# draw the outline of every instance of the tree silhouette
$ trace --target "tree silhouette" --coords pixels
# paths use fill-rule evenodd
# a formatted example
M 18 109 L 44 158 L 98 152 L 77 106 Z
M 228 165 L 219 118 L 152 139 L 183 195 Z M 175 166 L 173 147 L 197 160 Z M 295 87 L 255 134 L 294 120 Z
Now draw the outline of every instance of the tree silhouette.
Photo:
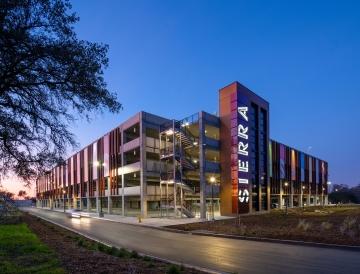
M 18 193 L 18 197 L 25 197 L 27 195 L 26 191 L 22 190 L 21 189 Z
M 12 172 L 29 183 L 40 174 L 62 160 L 62 158 L 68 147 L 76 148 L 77 144 L 74 136 L 69 130 L 69 124 L 79 117 L 89 120 L 92 113 L 106 111 L 117 112 L 121 109 L 121 105 L 117 100 L 115 93 L 109 91 L 103 76 L 103 70 L 109 65 L 107 56 L 108 46 L 78 39 L 73 29 L 75 23 L 79 20 L 75 13 L 71 13 L 71 6 L 68 0 L 0 0 L 0 173 L 5 174 Z

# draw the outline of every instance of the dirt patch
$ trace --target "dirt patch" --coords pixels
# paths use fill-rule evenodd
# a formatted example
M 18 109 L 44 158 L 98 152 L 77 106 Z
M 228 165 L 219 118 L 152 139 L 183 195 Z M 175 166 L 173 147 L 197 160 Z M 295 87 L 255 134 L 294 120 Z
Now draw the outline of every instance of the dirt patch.
M 56 252 L 60 260 L 62 267 L 69 273 L 155 273 L 204 273 L 197 270 L 176 266 L 146 257 L 139 256 L 136 252 L 130 252 L 124 249 L 111 248 L 97 243 L 79 235 L 28 214 L 24 214 L 23 219 L 29 227 L 40 239 L 43 242 Z
M 224 234 L 237 235 L 253 237 L 262 237 L 287 240 L 294 240 L 333 244 L 360 246 L 360 206 L 343 206 L 341 207 L 310 208 L 300 209 L 290 209 L 287 215 L 284 211 L 274 211 L 268 214 L 245 216 L 240 217 L 240 222 L 236 219 L 218 220 L 220 221 L 186 224 L 182 225 L 170 226 L 172 228 L 188 231 L 207 231 Z

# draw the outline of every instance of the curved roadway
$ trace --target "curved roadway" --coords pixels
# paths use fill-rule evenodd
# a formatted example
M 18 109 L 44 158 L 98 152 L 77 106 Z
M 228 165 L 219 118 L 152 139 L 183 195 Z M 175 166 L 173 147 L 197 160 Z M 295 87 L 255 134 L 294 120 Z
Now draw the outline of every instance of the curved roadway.
M 344 250 L 273 243 L 230 239 L 207 236 L 202 236 L 169 232 L 157 229 L 90 218 L 74 219 L 67 218 L 63 213 L 32 208 L 28 208 L 31 214 L 48 219 L 54 222 L 114 246 L 128 248 L 146 254 L 182 263 L 222 272 L 241 273 L 325 273 L 360 273 L 360 252 Z

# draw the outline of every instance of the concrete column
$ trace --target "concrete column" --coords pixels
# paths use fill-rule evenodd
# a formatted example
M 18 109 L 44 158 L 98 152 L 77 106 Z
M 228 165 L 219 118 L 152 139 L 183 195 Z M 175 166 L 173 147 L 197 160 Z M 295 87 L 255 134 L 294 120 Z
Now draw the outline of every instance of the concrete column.
M 108 198 L 108 214 L 112 214 L 112 200 L 111 196 L 106 197 Z
M 310 191 L 309 189 L 309 194 L 307 196 L 307 206 L 310 206 L 310 198 L 311 196 Z
M 96 212 L 99 212 L 100 210 L 100 206 L 99 191 L 99 177 L 96 181 Z
M 202 219 L 206 219 L 206 187 L 205 168 L 205 151 L 206 147 L 205 138 L 205 126 L 204 113 L 200 111 L 199 116 L 199 158 L 200 180 L 200 218 Z
M 146 180 L 147 176 L 146 171 L 147 167 L 146 162 L 146 126 L 145 124 L 143 112 L 141 112 L 140 115 L 140 168 L 140 173 L 141 205 L 141 214 L 142 218 L 146 218 L 147 216 L 147 182 Z

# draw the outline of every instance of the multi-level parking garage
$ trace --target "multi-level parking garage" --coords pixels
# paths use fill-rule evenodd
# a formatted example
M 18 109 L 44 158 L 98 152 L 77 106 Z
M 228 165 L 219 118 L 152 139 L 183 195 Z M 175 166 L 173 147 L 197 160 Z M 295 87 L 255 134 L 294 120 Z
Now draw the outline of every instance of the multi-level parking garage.
M 307 206 L 327 203 L 327 163 L 314 157 L 269 139 L 269 110 L 267 102 L 237 82 L 220 90 L 219 95 L 220 112 L 219 117 L 202 111 L 181 120 L 172 120 L 145 112 L 140 112 L 97 140 L 55 167 L 37 181 L 37 206 L 54 209 L 73 208 L 90 212 L 102 212 L 127 216 L 160 217 L 204 217 L 216 215 L 230 215 L 269 210 L 273 208 L 287 206 Z

